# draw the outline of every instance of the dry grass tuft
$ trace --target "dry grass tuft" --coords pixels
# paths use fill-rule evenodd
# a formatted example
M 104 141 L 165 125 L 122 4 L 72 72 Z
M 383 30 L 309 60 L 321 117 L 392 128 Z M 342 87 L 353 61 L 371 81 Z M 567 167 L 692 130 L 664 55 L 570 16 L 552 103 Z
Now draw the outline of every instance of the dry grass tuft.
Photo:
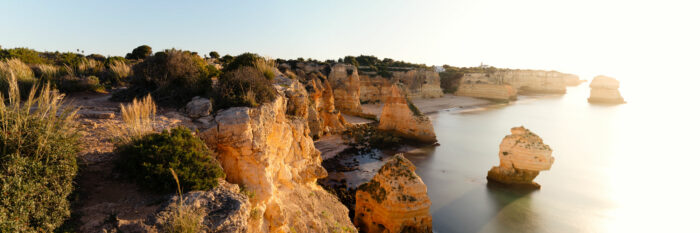
M 88 75 L 96 75 L 100 73 L 103 69 L 103 67 L 102 62 L 92 59 L 83 59 L 78 65 L 77 69 L 79 74 Z
M 56 66 L 48 64 L 37 64 L 33 66 L 33 69 L 38 77 L 39 78 L 43 80 L 53 80 L 59 76 L 60 69 Z
M 120 105 L 121 111 L 121 116 L 124 123 L 123 127 L 114 126 L 113 130 L 119 142 L 128 142 L 135 138 L 138 138 L 147 134 L 155 131 L 155 118 L 157 106 L 149 95 L 139 100 L 139 99 L 134 98 L 131 104 L 125 105 Z
M 177 184 L 179 199 L 179 204 L 174 208 L 176 208 L 173 214 L 169 216 L 168 221 L 167 219 L 168 224 L 164 225 L 164 232 L 173 233 L 196 233 L 200 232 L 203 227 L 201 219 L 202 220 L 204 216 L 204 212 L 198 211 L 192 207 L 184 206 L 182 202 L 183 201 L 181 189 L 179 180 L 177 175 L 174 170 L 170 167 L 170 171 L 175 180 Z
M 0 93 L 8 94 L 7 93 L 10 87 L 13 84 L 17 85 L 19 91 L 22 97 L 26 97 L 34 85 L 37 81 L 33 74 L 31 68 L 20 60 L 15 58 L 12 59 L 8 59 L 0 62 Z
M 115 77 L 121 80 L 127 77 L 132 74 L 131 66 L 127 65 L 124 61 L 114 61 L 108 65 L 109 70 L 112 74 Z
M 268 80 L 272 80 L 275 76 L 276 62 L 274 59 L 268 58 L 257 58 L 254 62 L 254 67 L 264 75 Z

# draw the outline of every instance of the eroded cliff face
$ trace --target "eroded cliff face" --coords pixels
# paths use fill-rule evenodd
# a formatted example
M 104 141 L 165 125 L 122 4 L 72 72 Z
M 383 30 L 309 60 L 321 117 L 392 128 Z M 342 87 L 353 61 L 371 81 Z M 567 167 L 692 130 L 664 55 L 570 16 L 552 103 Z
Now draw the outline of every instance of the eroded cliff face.
M 588 101 L 592 103 L 599 103 L 620 104 L 625 102 L 618 89 L 619 87 L 619 81 L 613 78 L 605 76 L 596 76 L 592 81 L 590 85 L 591 91 L 589 96 Z
M 329 134 L 334 134 L 339 133 L 345 130 L 347 123 L 339 111 L 335 109 L 335 103 L 332 86 L 330 86 L 330 82 L 324 81 L 317 77 L 316 77 L 307 81 L 306 88 L 308 91 L 308 96 L 310 107 L 308 110 L 308 122 L 312 137 L 317 138 Z
M 508 84 L 498 83 L 486 76 L 486 73 L 468 73 L 463 76 L 460 81 L 457 90 L 454 94 L 461 96 L 466 96 L 489 99 L 500 101 L 509 101 L 517 99 L 517 90 Z
M 427 194 L 427 188 L 420 177 L 415 172 L 415 166 L 401 154 L 397 154 L 389 160 L 369 182 L 360 186 L 356 193 L 356 205 L 354 222 L 363 232 L 374 233 L 387 232 L 391 233 L 406 232 L 432 232 L 432 219 L 430 211 L 431 202 Z
M 554 157 L 551 156 L 552 150 L 548 145 L 544 144 L 541 138 L 527 129 L 522 127 L 515 127 L 511 129 L 511 135 L 506 136 L 502 141 L 499 152 L 500 165 L 496 166 L 489 170 L 487 178 L 490 182 L 492 181 L 504 184 L 521 186 L 527 188 L 540 188 L 539 184 L 532 181 L 542 170 L 549 170 L 554 161 Z
M 391 88 L 392 84 L 391 80 L 384 78 L 380 76 L 376 76 L 360 75 L 361 84 L 360 93 L 360 99 L 361 103 L 375 103 L 384 102 L 385 98 L 390 95 Z
M 360 88 L 361 84 L 357 69 L 354 65 L 338 64 L 334 64 L 331 68 L 328 78 L 331 83 L 335 100 L 335 107 L 342 112 L 353 115 L 362 115 L 362 110 L 360 100 Z
M 335 230 L 347 230 L 353 232 L 347 209 L 335 197 L 323 190 L 316 184 L 316 180 L 327 175 L 321 164 L 320 152 L 314 147 L 303 106 L 309 100 L 302 94 L 284 93 L 288 96 L 296 96 L 289 99 L 282 95 L 285 91 L 296 90 L 300 85 L 292 83 L 289 87 L 277 86 L 281 93 L 275 100 L 255 108 L 241 107 L 234 107 L 217 111 L 211 125 L 200 128 L 200 135 L 210 147 L 217 151 L 217 158 L 226 172 L 226 181 L 241 185 L 245 193 L 250 194 L 250 216 L 248 220 L 248 232 L 331 232 Z
M 431 121 L 429 117 L 422 114 L 405 96 L 397 85 L 393 85 L 390 94 L 386 99 L 381 115 L 378 129 L 393 132 L 403 137 L 427 143 L 433 143 L 437 141 Z
M 444 94 L 440 86 L 440 78 L 438 73 L 432 70 L 420 69 L 413 70 L 402 72 L 392 72 L 392 80 L 396 83 L 402 83 L 404 87 L 408 98 L 412 99 L 415 98 L 435 98 L 442 97 Z

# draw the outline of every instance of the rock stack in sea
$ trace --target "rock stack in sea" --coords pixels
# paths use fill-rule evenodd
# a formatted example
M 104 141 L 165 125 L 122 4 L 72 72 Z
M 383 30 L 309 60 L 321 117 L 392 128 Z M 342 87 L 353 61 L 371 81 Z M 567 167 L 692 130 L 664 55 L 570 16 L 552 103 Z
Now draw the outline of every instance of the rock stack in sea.
M 401 91 L 401 90 L 397 85 L 393 85 L 390 94 L 386 99 L 381 115 L 378 129 L 395 133 L 402 137 L 415 140 L 426 143 L 433 143 L 437 141 L 430 118 L 422 114 L 418 108 L 413 105 Z
M 532 181 L 540 173 L 538 171 L 549 170 L 554 161 L 554 157 L 551 156 L 552 152 L 551 148 L 543 142 L 541 138 L 527 129 L 522 127 L 515 127 L 511 129 L 511 135 L 508 135 L 501 141 L 499 153 L 500 165 L 496 166 L 489 170 L 487 178 L 490 182 L 494 182 L 522 187 L 539 189 L 540 185 Z
M 625 102 L 618 89 L 620 84 L 619 85 L 619 81 L 613 78 L 600 75 L 602 76 L 596 76 L 592 81 L 590 85 L 591 90 L 590 93 L 590 97 L 588 98 L 588 102 L 593 103 L 620 104 Z
M 432 232 L 432 218 L 430 214 L 431 202 L 427 194 L 427 188 L 420 177 L 415 172 L 415 166 L 401 154 L 397 154 L 388 161 L 369 182 L 359 186 L 356 195 L 356 203 L 354 223 L 362 232 L 373 233 L 386 232 L 390 233 L 407 232 Z

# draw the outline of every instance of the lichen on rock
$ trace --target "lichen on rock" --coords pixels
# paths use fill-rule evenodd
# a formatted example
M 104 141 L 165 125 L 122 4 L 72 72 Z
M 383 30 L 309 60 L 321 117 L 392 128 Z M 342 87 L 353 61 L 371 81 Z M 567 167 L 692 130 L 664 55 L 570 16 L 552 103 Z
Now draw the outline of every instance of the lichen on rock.
M 488 173 L 487 180 L 504 184 L 521 186 L 528 188 L 540 188 L 539 184 L 532 181 L 540 173 L 538 171 L 549 170 L 554 161 L 554 157 L 551 156 L 552 150 L 548 145 L 544 144 L 541 138 L 527 129 L 521 126 L 510 129 L 512 134 L 507 136 L 501 141 L 499 155 L 500 165 L 492 168 Z
M 415 174 L 415 166 L 401 154 L 397 154 L 388 161 L 369 182 L 358 187 L 356 194 L 356 204 L 354 222 L 361 231 L 370 233 L 379 232 L 432 232 L 432 218 L 430 214 L 430 208 L 431 202 L 427 194 L 427 188 L 420 177 Z

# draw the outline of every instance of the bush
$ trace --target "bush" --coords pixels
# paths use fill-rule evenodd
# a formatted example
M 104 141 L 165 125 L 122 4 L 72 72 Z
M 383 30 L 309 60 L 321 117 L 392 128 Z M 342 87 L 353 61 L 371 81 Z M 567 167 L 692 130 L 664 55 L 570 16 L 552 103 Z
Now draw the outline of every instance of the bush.
M 117 59 L 109 61 L 110 62 L 106 63 L 107 67 L 107 72 L 103 79 L 104 82 L 108 83 L 113 86 L 119 86 L 123 85 L 127 77 L 132 74 L 131 66 L 127 65 L 125 61 L 121 60 L 115 60 Z
M 6 49 L 0 50 L 0 59 L 8 59 L 15 58 L 20 60 L 25 63 L 32 64 L 38 64 L 47 63 L 48 61 L 40 56 L 38 52 L 34 50 L 26 48 L 15 48 L 11 49 Z
M 70 214 L 70 204 L 68 197 L 73 190 L 73 180 L 77 172 L 76 154 L 79 150 L 76 131 L 75 110 L 69 106 L 62 106 L 61 96 L 45 85 L 37 97 L 33 95 L 36 89 L 32 89 L 30 98 L 21 102 L 16 83 L 12 77 L 8 99 L 0 98 L 0 157 L 0 232 L 50 232 L 59 226 Z
M 274 100 L 277 94 L 276 90 L 269 79 L 264 78 L 260 72 L 254 68 L 250 67 L 243 67 L 232 72 L 225 72 L 219 79 L 215 94 L 214 103 L 217 109 L 239 106 L 256 107 L 261 104 Z
M 252 53 L 243 53 L 233 58 L 231 62 L 226 65 L 224 71 L 233 71 L 245 66 L 249 66 L 252 67 L 258 59 L 262 59 L 259 55 Z
M 159 104 L 173 106 L 181 106 L 188 102 L 192 97 L 206 94 L 211 87 L 211 79 L 204 60 L 198 56 L 188 51 L 171 49 L 156 53 L 154 56 L 149 57 L 142 62 L 137 64 L 133 67 L 133 76 L 130 81 L 131 85 L 130 89 L 113 95 L 113 100 L 125 101 L 129 101 L 136 97 L 142 97 L 150 93 Z
M 104 86 L 101 85 L 99 78 L 95 76 L 81 77 L 77 77 L 66 75 L 59 79 L 57 84 L 58 88 L 61 92 L 67 93 L 78 92 L 83 92 L 87 91 L 103 93 L 105 90 Z
M 257 58 L 254 63 L 254 67 L 261 73 L 264 75 L 263 76 L 269 80 L 273 80 L 275 76 L 276 63 L 275 60 L 271 59 L 261 58 Z
M 24 63 L 18 58 L 12 58 L 0 62 L 0 94 L 7 94 L 11 83 L 12 83 L 11 78 L 17 81 L 20 94 L 23 98 L 28 96 L 31 89 L 33 85 L 37 84 L 37 79 L 35 78 L 31 68 Z
M 142 45 L 132 50 L 132 52 L 127 54 L 125 57 L 127 59 L 144 59 L 151 55 L 152 53 L 152 49 L 151 47 L 146 45 Z
M 127 143 L 132 139 L 141 137 L 149 133 L 154 132 L 155 128 L 154 122 L 157 108 L 150 95 L 149 95 L 142 99 L 133 99 L 132 103 L 125 106 L 121 104 L 120 105 L 122 121 L 124 122 L 125 126 L 117 125 L 112 125 L 110 130 L 119 142 L 123 143 Z
M 135 139 L 129 143 L 119 145 L 116 152 L 121 155 L 116 167 L 129 177 L 146 188 L 158 192 L 172 192 L 177 190 L 177 184 L 173 178 L 169 169 L 172 168 L 177 174 L 183 193 L 192 190 L 205 190 L 213 188 L 218 184 L 217 179 L 223 177 L 223 171 L 204 142 L 186 128 L 180 127 L 169 130 L 151 134 Z
M 219 53 L 215 51 L 211 51 L 209 54 L 210 57 L 215 59 L 219 59 L 220 57 Z

